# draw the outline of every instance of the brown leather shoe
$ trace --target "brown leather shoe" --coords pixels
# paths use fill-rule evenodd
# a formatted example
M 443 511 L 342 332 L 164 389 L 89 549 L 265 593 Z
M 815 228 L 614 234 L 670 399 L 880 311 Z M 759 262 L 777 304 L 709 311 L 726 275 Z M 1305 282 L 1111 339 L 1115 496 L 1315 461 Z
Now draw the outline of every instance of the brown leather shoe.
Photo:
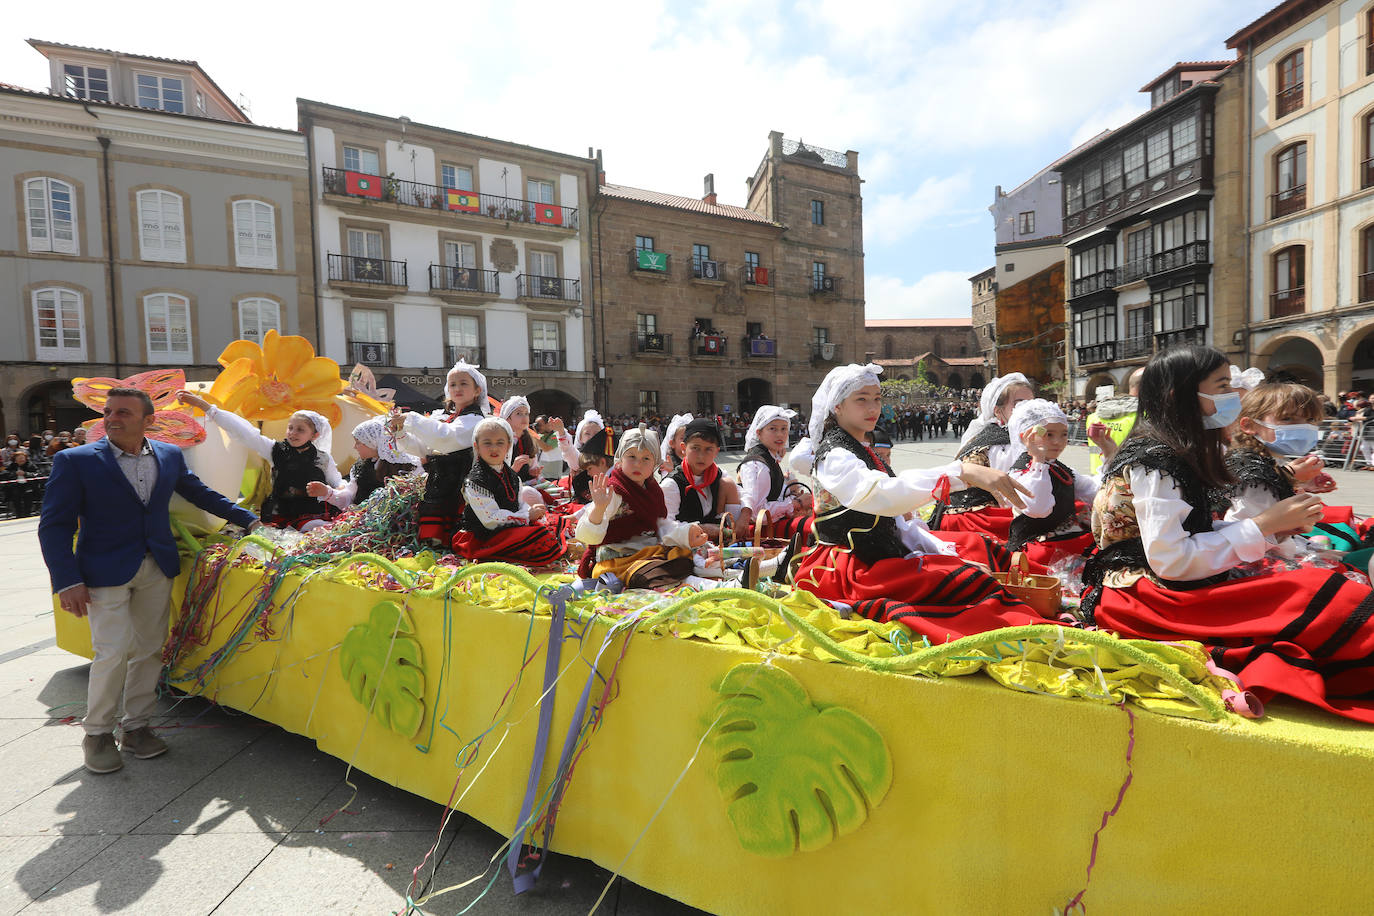
M 112 734 L 86 735 L 82 743 L 85 767 L 92 773 L 103 774 L 115 772 L 122 768 L 123 762 Z
M 153 733 L 152 729 L 145 726 L 128 731 L 123 734 L 121 744 L 121 750 L 131 753 L 138 759 L 147 759 L 159 756 L 168 750 L 167 745 Z

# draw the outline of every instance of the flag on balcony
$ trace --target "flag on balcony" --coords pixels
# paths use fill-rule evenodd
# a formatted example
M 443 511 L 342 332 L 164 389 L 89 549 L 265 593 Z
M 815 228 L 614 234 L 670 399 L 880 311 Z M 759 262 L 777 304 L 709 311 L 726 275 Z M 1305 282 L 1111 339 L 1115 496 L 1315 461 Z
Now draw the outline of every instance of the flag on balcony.
M 479 196 L 476 192 L 453 189 L 447 189 L 447 203 L 448 209 L 466 212 L 480 212 L 480 203 Z
M 662 272 L 667 270 L 667 253 L 643 250 L 638 250 L 637 255 L 637 269 Z
M 702 351 L 708 354 L 717 355 L 721 353 L 724 345 L 724 337 L 716 336 L 707 335 L 702 338 Z
M 363 196 L 381 199 L 382 195 L 382 179 L 377 176 L 369 175 L 352 171 L 345 171 L 345 189 L 347 194 L 357 196 Z
M 754 284 L 761 286 L 769 286 L 769 269 L 764 267 L 754 266 L 753 271 Z
M 533 203 L 535 222 L 544 224 L 557 225 L 562 225 L 563 221 L 563 215 L 562 208 L 556 205 L 541 203 Z
M 538 277 L 538 295 L 551 298 L 563 298 L 563 286 L 561 278 L 549 277 Z
M 663 351 L 665 348 L 665 338 L 663 334 L 659 333 L 650 333 L 645 336 L 645 349 L 649 351 Z

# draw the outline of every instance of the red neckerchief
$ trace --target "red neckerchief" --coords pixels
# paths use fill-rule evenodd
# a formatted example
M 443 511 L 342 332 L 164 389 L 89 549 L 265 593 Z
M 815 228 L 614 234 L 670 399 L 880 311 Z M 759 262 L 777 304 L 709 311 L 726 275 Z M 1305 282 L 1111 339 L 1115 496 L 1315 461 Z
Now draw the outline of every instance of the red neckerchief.
M 866 444 L 860 443 L 863 447 L 878 469 L 883 471 L 890 476 L 894 476 L 890 466 L 877 456 L 873 449 Z
M 710 502 L 712 498 L 710 490 L 720 476 L 720 469 L 714 462 L 702 476 L 702 482 L 699 486 L 694 480 L 695 476 L 688 465 L 684 462 L 683 466 L 684 476 L 687 482 L 687 492 L 695 491 Z

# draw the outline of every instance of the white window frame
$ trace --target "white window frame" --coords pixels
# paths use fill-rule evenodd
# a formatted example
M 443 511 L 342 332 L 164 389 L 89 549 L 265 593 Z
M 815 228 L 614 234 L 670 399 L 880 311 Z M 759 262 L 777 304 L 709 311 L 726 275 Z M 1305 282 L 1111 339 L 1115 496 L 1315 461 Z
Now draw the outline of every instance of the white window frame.
M 44 176 L 27 179 L 24 183 L 28 251 L 79 254 L 79 242 L 77 226 L 75 186 L 63 180 Z M 55 206 L 55 194 L 60 188 L 67 194 L 67 214 L 64 220 L 58 215 L 59 206 Z M 41 196 L 41 202 L 36 205 L 34 197 L 35 189 Z M 68 238 L 60 238 L 64 225 Z
M 234 228 L 236 264 L 240 267 L 267 269 L 276 269 L 278 265 L 275 223 L 275 206 L 262 200 L 248 199 L 234 202 L 232 207 Z
M 143 296 L 145 342 L 149 364 L 188 364 L 193 363 L 194 339 L 189 298 L 173 293 L 156 293 Z M 172 344 L 173 323 L 175 319 L 174 310 L 180 311 L 185 320 L 185 348 L 174 350 Z M 164 324 L 160 342 L 155 340 L 154 330 L 155 309 L 159 311 Z M 161 350 L 156 347 L 157 343 L 161 343 Z
M 34 328 L 35 358 L 39 360 L 68 361 L 86 361 L 86 337 L 84 323 L 84 297 L 77 291 L 64 287 L 46 287 L 32 291 L 31 305 Z M 40 309 L 46 307 L 53 309 L 56 335 L 56 346 L 46 346 L 42 344 Z M 74 315 L 79 341 L 74 347 L 64 341 L 64 321 L 69 308 Z M 45 297 L 49 302 L 40 302 Z
M 62 67 L 63 93 L 66 97 L 84 100 L 109 102 L 111 99 L 109 69 L 80 63 L 64 63 Z M 91 90 L 92 70 L 102 74 L 98 79 L 105 84 L 104 90 Z M 81 84 L 80 90 L 76 91 L 69 83 L 74 78 L 79 79 Z M 69 69 L 79 70 L 79 76 L 68 72 Z
M 148 189 L 137 192 L 136 198 L 139 227 L 140 256 L 142 260 L 185 263 L 187 259 L 184 197 L 178 193 L 163 189 Z M 175 233 L 169 233 L 169 214 L 176 220 Z M 155 208 L 156 220 L 151 222 L 146 218 L 150 207 Z
M 555 253 L 535 250 L 529 252 L 530 270 L 531 276 L 557 278 L 559 274 L 558 263 L 558 257 Z M 547 268 L 551 268 L 549 272 L 542 272 Z
M 144 71 L 136 71 L 134 75 L 135 101 L 138 107 L 175 113 L 187 114 L 187 93 L 186 80 L 182 77 Z M 144 78 L 156 81 L 156 105 L 144 105 L 143 100 L 143 86 L 141 82 Z M 177 83 L 176 91 L 180 94 L 179 108 L 169 108 L 167 96 L 171 80 Z
M 527 200 L 534 203 L 556 204 L 556 187 L 554 181 L 546 179 L 531 178 L 527 180 Z
M 441 163 L 441 182 L 444 187 L 462 191 L 474 191 L 474 171 L 471 166 L 449 163 Z M 462 173 L 466 173 L 466 186 L 461 179 Z
M 477 316 L 462 314 L 451 314 L 446 317 L 445 328 L 447 346 L 461 349 L 466 348 L 476 349 L 481 347 L 481 320 Z M 472 342 L 466 342 L 470 335 Z
M 343 168 L 348 171 L 379 176 L 381 175 L 381 167 L 380 152 L 371 148 L 344 144 L 342 148 L 343 160 Z M 375 161 L 372 172 L 363 167 L 363 157 L 370 154 Z M 349 151 L 356 153 L 357 162 L 353 165 L 349 164 Z
M 238 304 L 238 331 L 240 339 L 252 341 L 261 345 L 268 329 L 282 332 L 280 303 L 271 299 L 260 297 L 251 297 L 240 300 Z
M 390 314 L 384 309 L 357 308 L 350 310 L 349 323 L 350 341 L 364 343 L 390 345 Z M 368 337 L 357 336 L 360 330 L 359 320 L 361 316 L 367 316 L 362 319 L 362 323 L 369 326 L 364 330 Z M 371 339 L 373 334 L 380 333 L 380 340 Z M 374 324 L 380 324 L 380 332 L 375 329 Z
M 558 321 L 534 320 L 531 323 L 531 348 L 538 351 L 561 351 L 561 325 Z M 551 330 L 554 346 L 548 347 L 546 335 Z M 545 340 L 541 345 L 541 338 Z

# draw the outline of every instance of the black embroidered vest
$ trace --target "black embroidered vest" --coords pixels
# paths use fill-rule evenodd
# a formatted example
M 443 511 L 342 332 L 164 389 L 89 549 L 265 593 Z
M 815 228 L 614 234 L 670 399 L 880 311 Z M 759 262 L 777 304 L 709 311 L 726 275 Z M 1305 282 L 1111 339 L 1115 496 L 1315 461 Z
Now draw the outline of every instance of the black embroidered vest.
M 470 471 L 467 480 L 471 486 L 490 495 L 501 509 L 514 512 L 520 508 L 518 498 L 521 484 L 518 475 L 507 465 L 503 464 L 499 472 L 482 461 L 476 461 Z M 476 514 L 471 505 L 465 502 L 463 513 L 463 529 L 483 540 L 500 529 L 488 529 Z
M 957 459 L 962 460 L 977 451 L 989 449 L 994 446 L 1010 444 L 1009 431 L 1003 426 L 996 423 L 990 423 L 982 429 L 964 446 L 956 454 Z M 949 501 L 951 510 L 971 510 L 997 505 L 996 498 L 988 491 L 972 487 L 952 493 Z
M 352 466 L 350 476 L 356 484 L 356 491 L 353 504 L 357 505 L 365 500 L 374 492 L 384 486 L 387 480 L 410 467 L 409 465 L 391 463 L 379 458 L 374 459 L 361 459 Z
M 461 504 L 463 484 L 473 465 L 473 450 L 469 448 L 460 448 L 450 453 L 429 455 L 424 464 L 427 476 L 423 502 L 456 506 Z M 474 402 L 459 412 L 458 416 L 472 415 L 483 416 L 480 407 Z
M 1233 447 L 1227 452 L 1225 460 L 1228 468 L 1237 481 L 1233 492 L 1238 495 L 1247 488 L 1257 488 L 1268 492 L 1279 501 L 1296 495 L 1289 477 L 1282 473 L 1276 461 L 1267 451 L 1259 451 L 1242 447 Z
M 590 488 L 592 477 L 588 470 L 580 470 L 570 479 L 570 488 L 572 495 L 572 502 L 580 504 L 587 504 L 591 502 Z
M 264 515 L 277 515 L 287 518 L 324 511 L 324 505 L 321 501 L 309 496 L 306 489 L 308 482 L 325 482 L 325 475 L 318 462 L 319 451 L 312 443 L 300 450 L 283 441 L 276 441 L 272 448 L 272 469 L 273 481 L 271 493 L 263 508 Z
M 1041 538 L 1059 529 L 1075 515 L 1075 504 L 1074 472 L 1064 464 L 1056 460 L 1051 465 L 1050 476 L 1054 505 L 1049 515 L 1043 518 L 1035 518 L 1024 514 L 1016 515 L 1011 523 L 1007 547 L 1013 551 L 1022 550 L 1027 543 Z M 1023 453 L 1013 465 L 1013 470 L 1023 470 L 1029 467 L 1031 459 L 1028 453 Z
M 749 450 L 740 463 L 740 467 L 749 462 L 757 462 L 763 464 L 768 469 L 770 476 L 770 487 L 766 500 L 772 503 L 781 497 L 785 484 L 785 475 L 777 459 L 769 449 L 760 443 Z
M 679 508 L 676 521 L 691 523 L 719 524 L 722 509 L 720 496 L 721 482 L 723 475 L 719 473 L 710 488 L 711 500 L 711 509 L 709 513 L 703 510 L 700 499 L 694 491 L 689 491 L 689 481 L 686 465 L 682 464 L 668 479 L 676 482 L 680 496 Z
M 818 487 L 815 495 L 816 503 L 815 534 L 820 543 L 848 548 L 863 562 L 871 564 L 883 559 L 904 557 L 908 552 L 902 541 L 895 518 L 857 511 L 843 505 L 823 487 Z M 837 448 L 847 450 L 859 458 L 870 469 L 893 476 L 892 471 L 877 461 L 861 443 L 838 426 L 827 432 L 816 451 L 815 460 L 817 468 L 828 453 Z

